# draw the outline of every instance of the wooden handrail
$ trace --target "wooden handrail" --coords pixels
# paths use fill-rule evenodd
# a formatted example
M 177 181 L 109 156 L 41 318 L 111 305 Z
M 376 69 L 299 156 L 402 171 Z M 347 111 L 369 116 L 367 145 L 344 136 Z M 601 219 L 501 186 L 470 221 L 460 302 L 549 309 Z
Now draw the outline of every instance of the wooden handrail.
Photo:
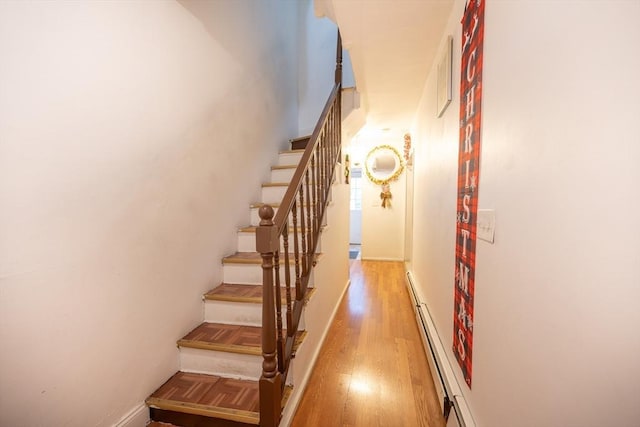
M 335 83 L 324 108 L 276 214 L 271 206 L 263 205 L 258 212 L 261 220 L 256 232 L 256 247 L 262 258 L 263 283 L 262 332 L 262 352 L 263 356 L 262 373 L 259 383 L 260 403 L 260 427 L 275 427 L 279 424 L 282 410 L 281 404 L 284 387 L 293 353 L 296 332 L 299 326 L 310 276 L 315 263 L 317 245 L 335 172 L 335 167 L 341 156 L 341 107 L 342 51 L 341 38 L 338 32 L 336 59 Z M 285 293 L 286 307 L 284 316 L 282 310 L 282 289 Z

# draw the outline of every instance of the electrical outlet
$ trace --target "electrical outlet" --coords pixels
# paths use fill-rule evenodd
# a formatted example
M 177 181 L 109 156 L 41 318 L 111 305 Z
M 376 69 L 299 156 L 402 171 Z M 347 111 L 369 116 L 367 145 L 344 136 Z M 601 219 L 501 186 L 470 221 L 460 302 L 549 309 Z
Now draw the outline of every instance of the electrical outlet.
M 486 209 L 479 209 L 477 212 L 477 238 L 486 241 L 490 243 L 494 243 L 495 231 L 495 211 Z

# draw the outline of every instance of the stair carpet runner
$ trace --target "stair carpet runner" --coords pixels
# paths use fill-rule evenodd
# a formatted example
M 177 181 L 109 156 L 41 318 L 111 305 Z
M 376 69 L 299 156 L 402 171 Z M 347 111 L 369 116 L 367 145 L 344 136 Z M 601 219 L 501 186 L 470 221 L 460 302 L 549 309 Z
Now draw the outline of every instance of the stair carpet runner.
M 272 167 L 271 183 L 263 184 L 262 201 L 251 206 L 251 225 L 238 230 L 238 252 L 223 259 L 223 283 L 203 296 L 205 307 L 204 322 L 177 342 L 180 352 L 180 370 L 146 400 L 151 412 L 151 426 L 243 426 L 259 424 L 259 404 L 258 381 L 262 372 L 261 335 L 262 297 L 262 274 L 260 253 L 255 252 L 255 230 L 259 222 L 258 209 L 265 203 L 271 204 L 276 211 L 304 150 L 281 151 L 277 165 Z M 303 341 L 306 333 L 300 330 L 296 337 L 296 348 Z M 290 393 L 289 385 L 284 394 L 283 407 Z M 307 295 L 307 302 L 313 293 L 312 287 Z

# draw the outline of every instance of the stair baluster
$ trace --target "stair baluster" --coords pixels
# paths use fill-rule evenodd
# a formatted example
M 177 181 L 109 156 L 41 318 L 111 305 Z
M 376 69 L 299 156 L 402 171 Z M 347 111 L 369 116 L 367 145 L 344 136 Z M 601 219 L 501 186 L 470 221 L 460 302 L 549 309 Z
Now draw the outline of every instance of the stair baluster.
M 295 338 L 299 325 L 312 270 L 315 265 L 317 247 L 336 167 L 341 154 L 341 88 L 342 52 L 340 35 L 338 33 L 335 80 L 335 84 L 314 131 L 308 142 L 298 166 L 275 216 L 272 208 L 266 204 L 259 209 L 260 224 L 256 231 L 256 247 L 262 258 L 263 280 L 262 334 L 263 371 L 259 382 L 260 404 L 260 426 L 265 427 L 277 427 L 281 416 L 281 401 L 293 351 Z M 282 308 L 280 273 L 280 240 L 284 246 L 287 334 L 283 341 Z M 293 222 L 295 279 L 296 295 L 292 305 L 290 296 L 291 285 L 289 259 L 289 219 Z

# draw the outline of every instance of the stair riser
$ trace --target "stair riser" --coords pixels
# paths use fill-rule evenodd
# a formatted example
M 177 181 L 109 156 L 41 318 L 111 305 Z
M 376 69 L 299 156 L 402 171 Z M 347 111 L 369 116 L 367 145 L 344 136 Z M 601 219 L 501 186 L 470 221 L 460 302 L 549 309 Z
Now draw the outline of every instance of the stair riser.
M 261 373 L 263 356 L 250 355 L 217 351 L 188 348 L 180 348 L 180 359 L 181 371 L 193 373 L 201 373 L 220 376 L 230 378 L 237 378 L 253 380 L 259 380 Z
M 252 264 L 223 264 L 223 282 L 228 283 L 258 285 L 262 285 L 262 270 L 261 266 Z M 295 269 L 293 264 L 290 269 L 291 281 L 292 287 L 295 283 Z M 280 277 L 282 282 L 284 283 L 285 275 L 284 265 L 280 265 Z M 309 280 L 308 287 L 314 287 L 314 274 L 312 270 Z
M 238 235 L 238 252 L 256 252 L 256 240 L 255 233 L 243 233 L 241 231 Z M 293 253 L 293 245 L 292 236 L 290 236 L 289 245 L 289 253 Z M 284 244 L 281 240 L 280 249 L 281 253 L 284 253 Z
M 252 207 L 250 210 L 250 225 L 253 226 L 258 226 L 261 220 L 259 216 L 259 209 L 261 208 L 256 207 Z M 278 208 L 274 207 L 273 206 L 274 214 L 274 215 L 277 214 Z M 289 222 L 291 225 L 292 220 L 290 217 Z
M 248 284 L 262 284 L 262 269 L 260 265 L 252 264 L 223 264 L 223 280 L 225 283 Z M 284 265 L 280 265 L 280 277 L 284 282 L 285 274 L 285 270 Z M 293 264 L 290 269 L 290 275 L 292 280 L 295 280 L 295 269 Z
M 214 300 L 205 300 L 204 317 L 205 322 L 214 323 L 236 324 L 240 325 L 261 326 L 262 320 L 262 304 L 222 301 Z
M 167 423 L 171 426 L 224 427 L 256 427 L 256 423 L 251 423 L 237 422 L 229 420 L 217 418 L 213 418 L 201 415 L 196 415 L 188 413 L 160 409 L 151 407 L 150 410 L 150 414 L 151 420 Z
M 289 168 L 287 169 L 275 169 L 271 171 L 271 182 L 290 182 L 295 172 L 295 168 Z
M 237 240 L 238 246 L 238 252 L 256 252 L 256 237 L 255 233 L 239 232 Z
M 261 200 L 262 203 L 271 204 L 280 204 L 282 201 L 287 190 L 287 186 L 270 186 L 268 187 L 262 187 Z M 329 192 L 329 203 L 331 200 L 331 196 Z M 305 199 L 305 206 L 307 202 Z
M 260 222 L 259 212 L 259 208 L 251 208 L 250 216 L 251 226 L 258 226 Z M 289 214 L 289 226 L 293 227 L 293 216 Z M 297 218 L 298 224 L 301 220 L 301 214 L 298 207 L 298 213 L 297 211 L 298 220 Z M 305 222 L 307 217 L 307 208 L 306 205 L 304 208 Z M 274 216 L 277 212 L 278 208 L 274 208 Z
M 238 235 L 238 252 L 256 252 L 256 241 L 255 233 L 239 232 Z M 294 235 L 290 234 L 289 241 L 289 252 L 292 253 L 294 248 L 293 241 L 293 236 Z M 322 252 L 321 238 L 318 243 L 317 251 Z M 281 241 L 280 249 L 281 253 L 284 253 L 284 245 Z
M 262 187 L 261 200 L 262 203 L 275 204 L 280 204 L 282 201 L 286 192 L 287 188 L 286 186 L 272 186 L 268 187 Z M 305 205 L 309 202 L 314 203 L 313 198 L 308 200 L 308 195 L 305 189 Z M 332 199 L 331 188 L 330 189 L 328 197 L 328 202 L 330 203 Z
M 239 252 L 256 252 L 256 238 L 254 233 L 238 232 L 237 235 L 237 246 Z
M 297 152 L 295 153 L 280 153 L 278 158 L 278 162 L 277 165 L 280 166 L 293 165 L 297 165 L 299 162 L 302 156 L 302 152 Z
M 261 326 L 262 320 L 262 305 L 257 303 L 244 303 L 215 300 L 205 300 L 204 322 L 254 326 Z M 299 329 L 303 330 L 305 326 L 302 318 Z M 282 312 L 286 313 L 286 303 L 282 307 Z M 282 288 L 282 295 L 285 296 L 285 290 Z M 292 288 L 292 295 L 296 293 Z
M 276 186 L 272 187 L 262 187 L 262 192 L 261 203 L 267 203 L 272 204 L 274 203 L 279 204 L 283 199 L 286 192 L 287 188 L 286 186 Z
M 251 208 L 250 219 L 250 225 L 253 226 L 258 226 L 261 220 L 259 216 L 259 209 L 257 208 Z M 293 216 L 290 215 L 288 219 L 288 225 L 293 228 Z M 300 216 L 298 213 L 298 223 L 300 220 Z M 278 212 L 276 208 L 274 208 L 274 212 Z M 305 210 L 305 214 L 306 216 L 306 212 Z

